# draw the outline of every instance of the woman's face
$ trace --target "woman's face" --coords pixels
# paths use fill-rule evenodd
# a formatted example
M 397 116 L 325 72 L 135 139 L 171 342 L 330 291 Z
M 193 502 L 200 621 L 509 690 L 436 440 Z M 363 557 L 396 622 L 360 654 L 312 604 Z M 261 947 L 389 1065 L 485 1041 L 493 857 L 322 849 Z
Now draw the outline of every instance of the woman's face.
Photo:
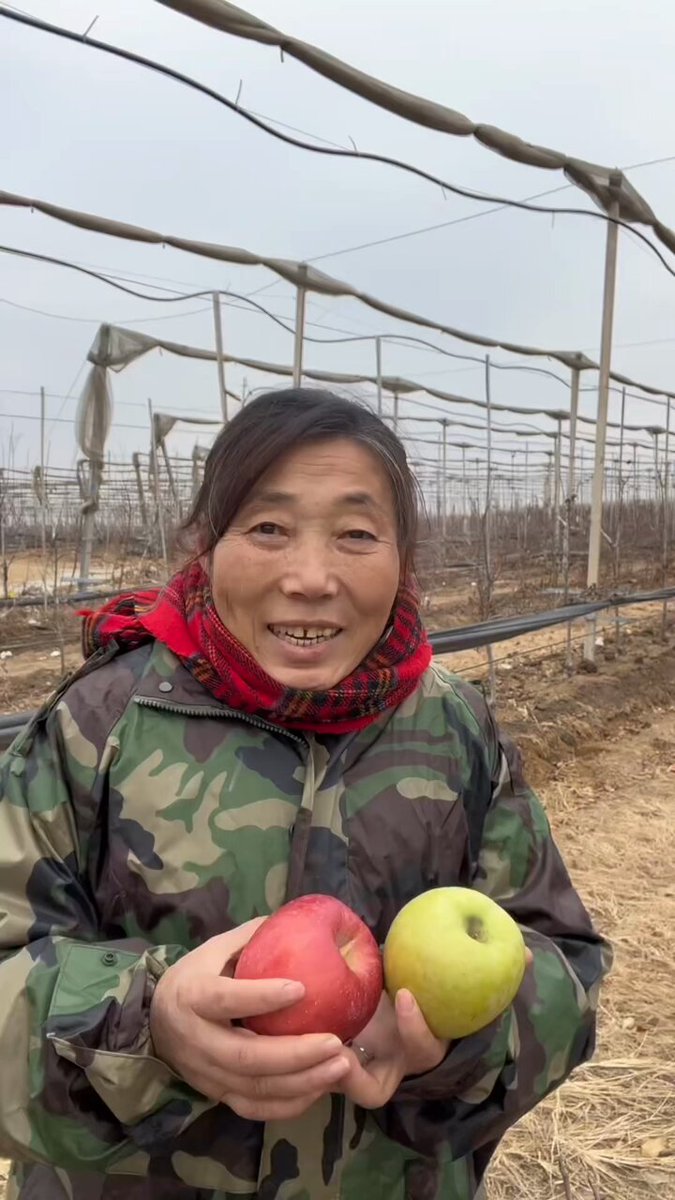
M 272 677 L 290 688 L 328 689 L 350 674 L 379 640 L 387 624 L 399 585 L 400 567 L 393 499 L 389 479 L 377 457 L 358 443 L 347 439 L 334 439 L 303 446 L 285 456 L 261 478 L 212 554 L 211 583 L 216 611 L 225 625 Z

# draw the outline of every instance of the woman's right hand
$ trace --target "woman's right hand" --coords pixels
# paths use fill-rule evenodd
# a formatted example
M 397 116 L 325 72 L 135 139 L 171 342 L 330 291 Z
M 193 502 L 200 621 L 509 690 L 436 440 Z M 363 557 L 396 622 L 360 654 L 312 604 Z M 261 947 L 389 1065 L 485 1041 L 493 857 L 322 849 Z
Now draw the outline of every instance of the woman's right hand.
M 257 1121 L 282 1120 L 298 1117 L 323 1095 L 333 1090 L 349 1069 L 349 1060 L 339 1039 L 331 1034 L 266 1037 L 232 1025 L 234 1020 L 279 1010 L 297 1002 L 304 994 L 303 984 L 286 980 L 237 980 L 232 977 L 237 957 L 264 918 L 247 923 L 230 932 L 212 938 L 168 969 L 157 983 L 150 1009 L 150 1029 L 155 1053 L 185 1081 L 208 1098 L 226 1104 L 241 1117 Z

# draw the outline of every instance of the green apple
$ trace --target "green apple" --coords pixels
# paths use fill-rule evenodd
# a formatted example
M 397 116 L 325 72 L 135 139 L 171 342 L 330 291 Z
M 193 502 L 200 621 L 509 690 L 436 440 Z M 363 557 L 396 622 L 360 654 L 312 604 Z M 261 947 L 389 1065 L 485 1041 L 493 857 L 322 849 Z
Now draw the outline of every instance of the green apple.
M 385 986 L 392 999 L 400 988 L 405 988 L 413 994 L 431 1030 L 437 1037 L 453 1040 L 473 1033 L 489 1024 L 508 1008 L 520 987 L 526 967 L 526 947 L 519 927 L 506 911 L 490 898 L 476 890 L 459 887 L 443 887 L 430 890 L 414 898 L 398 913 L 391 926 L 384 945 Z

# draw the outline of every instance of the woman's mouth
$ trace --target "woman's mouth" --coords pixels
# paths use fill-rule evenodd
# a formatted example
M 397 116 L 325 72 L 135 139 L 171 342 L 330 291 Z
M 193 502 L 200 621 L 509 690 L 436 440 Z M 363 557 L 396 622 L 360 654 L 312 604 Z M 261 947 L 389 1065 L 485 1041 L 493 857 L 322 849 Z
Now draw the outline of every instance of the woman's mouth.
M 334 627 L 294 626 L 269 625 L 268 629 L 281 641 L 293 646 L 311 648 L 316 647 L 333 640 L 341 633 L 341 629 Z

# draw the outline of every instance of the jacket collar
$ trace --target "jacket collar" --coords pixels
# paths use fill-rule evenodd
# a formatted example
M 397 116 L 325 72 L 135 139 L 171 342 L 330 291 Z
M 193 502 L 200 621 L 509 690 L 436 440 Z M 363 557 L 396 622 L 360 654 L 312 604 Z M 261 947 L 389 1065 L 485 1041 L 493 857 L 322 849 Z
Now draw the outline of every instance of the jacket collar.
M 182 664 L 179 660 L 169 649 L 159 642 L 155 641 L 152 646 L 146 667 L 135 691 L 136 699 L 163 703 L 168 707 L 188 706 L 192 708 L 217 709 L 225 712 L 229 711 L 228 706 L 214 697 Z

